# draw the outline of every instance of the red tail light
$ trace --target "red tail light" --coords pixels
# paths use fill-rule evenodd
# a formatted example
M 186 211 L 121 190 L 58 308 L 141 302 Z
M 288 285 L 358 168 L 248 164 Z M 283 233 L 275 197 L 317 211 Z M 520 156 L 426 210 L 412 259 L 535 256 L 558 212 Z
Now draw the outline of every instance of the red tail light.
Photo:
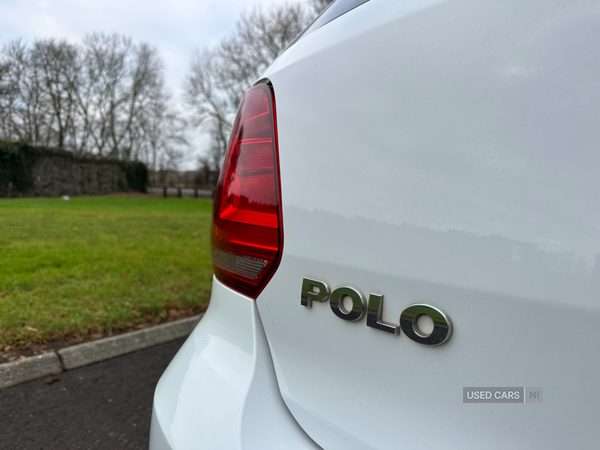
M 272 89 L 269 85 L 262 83 L 251 88 L 242 99 L 234 124 L 220 177 L 215 195 L 211 236 L 212 258 L 215 275 L 223 283 L 253 298 L 257 297 L 272 276 L 278 265 L 283 244 L 283 237 L 278 160 L 277 134 L 274 97 Z

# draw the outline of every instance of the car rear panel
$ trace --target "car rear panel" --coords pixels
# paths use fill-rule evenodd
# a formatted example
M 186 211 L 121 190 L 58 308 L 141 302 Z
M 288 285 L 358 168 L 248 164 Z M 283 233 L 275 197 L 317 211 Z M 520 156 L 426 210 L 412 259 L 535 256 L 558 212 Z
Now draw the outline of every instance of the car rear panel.
M 272 363 L 260 319 L 254 301 L 226 287 L 214 278 L 209 308 L 200 322 L 170 364 L 158 383 L 155 393 L 150 436 L 150 450 L 221 449 L 233 450 L 240 449 L 270 449 L 315 450 L 320 449 L 298 425 L 287 409 L 278 392 Z
M 276 101 L 285 248 L 279 269 L 256 302 L 268 339 L 282 396 L 299 425 L 325 449 L 408 448 L 594 448 L 600 405 L 600 207 L 600 52 L 600 2 L 498 2 L 486 1 L 406 2 L 371 0 L 299 40 L 264 74 L 272 81 Z M 333 289 L 346 284 L 362 292 L 383 294 L 383 321 L 398 326 L 400 313 L 412 303 L 427 303 L 449 314 L 455 329 L 449 342 L 434 348 L 366 326 L 366 320 L 347 322 L 333 314 L 327 302 L 300 305 L 301 281 L 306 277 L 326 282 Z M 543 387 L 542 404 L 463 404 L 463 387 Z

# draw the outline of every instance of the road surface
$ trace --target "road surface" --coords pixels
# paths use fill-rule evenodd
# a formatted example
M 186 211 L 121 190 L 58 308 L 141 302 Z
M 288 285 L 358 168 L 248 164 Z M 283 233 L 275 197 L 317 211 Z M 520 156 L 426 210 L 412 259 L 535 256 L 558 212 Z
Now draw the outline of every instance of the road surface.
M 185 339 L 180 339 L 169 343 L 63 373 L 60 380 L 46 385 L 47 378 L 33 381 L 6 389 L 0 393 L 0 449 L 34 449 L 38 450 L 91 449 L 97 450 L 108 449 L 147 449 L 154 388 L 160 376 Z

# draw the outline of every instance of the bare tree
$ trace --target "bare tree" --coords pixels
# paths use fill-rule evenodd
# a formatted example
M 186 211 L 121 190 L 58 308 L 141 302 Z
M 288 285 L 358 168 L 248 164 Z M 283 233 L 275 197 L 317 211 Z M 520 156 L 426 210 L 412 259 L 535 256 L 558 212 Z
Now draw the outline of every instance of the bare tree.
M 190 70 L 185 83 L 186 101 L 192 116 L 192 124 L 204 131 L 210 138 L 210 143 L 206 153 L 199 161 L 203 171 L 219 171 L 227 145 L 235 112 L 244 94 L 252 85 L 266 68 L 306 26 L 314 16 L 314 12 L 310 10 L 302 3 L 281 4 L 270 9 L 258 7 L 242 15 L 238 21 L 234 32 L 220 41 L 216 48 L 196 52 L 192 59 Z
M 202 126 L 211 138 L 211 150 L 209 154 L 216 165 L 220 166 L 221 160 L 227 145 L 231 124 L 232 101 L 228 98 L 221 85 L 219 57 L 213 52 L 207 50 L 202 53 L 197 53 L 192 60 L 191 73 L 188 77 L 186 89 L 188 105 L 193 109 L 192 123 L 197 126 Z
M 65 41 L 57 41 L 53 39 L 35 41 L 30 53 L 30 59 L 43 88 L 41 92 L 41 97 L 46 115 L 46 133 L 45 145 L 53 144 L 60 148 L 67 148 L 76 147 L 77 133 L 78 132 L 75 121 L 76 107 L 76 96 L 73 92 L 78 88 L 79 65 L 77 48 Z
M 140 116 L 140 127 L 145 137 L 141 140 L 144 144 L 141 150 L 144 154 L 144 159 L 148 161 L 150 168 L 155 171 L 162 169 L 176 169 L 178 160 L 182 157 L 182 148 L 189 145 L 185 134 L 187 123 L 169 103 L 168 95 L 160 88 L 150 100 L 148 105 Z
M 226 92 L 233 106 L 237 107 L 243 95 L 252 84 L 260 75 L 299 33 L 300 33 L 311 19 L 302 3 L 281 5 L 270 9 L 265 9 L 259 6 L 255 7 L 251 12 L 243 14 L 237 24 L 235 32 L 221 41 L 217 51 L 219 62 L 219 77 L 221 86 Z
M 161 88 L 160 77 L 162 66 L 157 57 L 156 50 L 145 43 L 135 47 L 128 61 L 127 69 L 129 74 L 129 79 L 119 100 L 122 106 L 122 111 L 118 111 L 117 108 L 111 108 L 110 123 L 110 142 L 111 148 L 108 154 L 109 157 L 120 157 L 124 159 L 130 159 L 140 151 L 139 128 L 144 109 L 149 103 L 156 88 Z
M 85 123 L 85 136 L 92 141 L 99 154 L 113 158 L 130 159 L 140 155 L 143 144 L 140 128 L 144 120 L 143 113 L 153 98 L 163 96 L 164 85 L 161 80 L 163 68 L 155 48 L 145 43 L 134 45 L 131 39 L 116 35 L 107 35 L 100 33 L 94 33 L 84 38 L 85 84 L 78 97 L 79 107 Z
M 40 68 L 35 62 L 31 53 L 23 42 L 17 40 L 9 43 L 5 46 L 3 54 L 5 63 L 9 67 L 7 79 L 8 86 L 6 96 L 2 98 L 3 109 L 5 113 L 3 121 L 3 139 L 20 140 L 36 144 L 44 144 L 44 138 L 49 133 L 45 133 L 47 126 L 47 116 L 46 105 L 43 100 L 44 87 Z
M 0 134 L 5 135 L 7 134 L 10 128 L 11 114 L 11 110 L 12 86 L 9 79 L 11 68 L 10 62 L 6 61 L 0 61 Z
M 116 159 L 141 160 L 154 166 L 174 166 L 186 145 L 186 123 L 171 105 L 171 97 L 165 90 L 163 79 L 164 69 L 156 49 L 147 43 L 134 44 L 130 38 L 113 34 L 91 33 L 78 45 L 52 39 L 36 40 L 30 47 L 18 39 L 7 44 L 0 55 L 0 138 L 24 141 L 39 145 L 60 147 L 79 153 L 93 154 Z
M 83 39 L 83 54 L 84 64 L 82 89 L 79 90 L 78 103 L 84 124 L 82 140 L 85 146 L 94 148 L 99 155 L 104 156 L 109 152 L 111 137 L 116 135 L 110 127 L 117 123 L 116 119 L 124 102 L 124 84 L 127 77 L 127 59 L 131 53 L 133 45 L 130 38 L 117 35 L 107 35 L 100 33 L 92 33 Z
M 331 4 L 335 0 L 310 0 L 310 6 L 314 12 L 315 13 L 317 14 L 321 12 Z

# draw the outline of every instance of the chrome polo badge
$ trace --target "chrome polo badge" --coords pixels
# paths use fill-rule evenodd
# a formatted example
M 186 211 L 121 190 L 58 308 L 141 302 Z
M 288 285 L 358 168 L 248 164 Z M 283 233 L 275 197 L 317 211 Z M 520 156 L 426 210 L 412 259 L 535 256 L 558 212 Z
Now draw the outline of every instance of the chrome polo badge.
M 338 317 L 344 320 L 356 322 L 361 320 L 366 316 L 366 326 L 374 328 L 395 335 L 399 335 L 401 331 L 412 340 L 423 345 L 433 346 L 440 345 L 448 341 L 451 337 L 453 329 L 451 320 L 446 313 L 435 307 L 425 304 L 411 304 L 403 310 L 399 319 L 399 326 L 383 322 L 382 317 L 384 298 L 382 294 L 370 293 L 367 301 L 362 293 L 356 288 L 349 286 L 340 286 L 332 291 L 326 282 L 305 277 L 302 282 L 301 297 L 301 305 L 311 309 L 313 302 L 329 302 L 332 312 Z M 433 331 L 428 334 L 422 333 L 417 324 L 417 320 L 424 315 L 429 316 L 433 322 Z M 349 309 L 345 308 L 343 302 L 345 297 L 350 298 L 353 306 Z

